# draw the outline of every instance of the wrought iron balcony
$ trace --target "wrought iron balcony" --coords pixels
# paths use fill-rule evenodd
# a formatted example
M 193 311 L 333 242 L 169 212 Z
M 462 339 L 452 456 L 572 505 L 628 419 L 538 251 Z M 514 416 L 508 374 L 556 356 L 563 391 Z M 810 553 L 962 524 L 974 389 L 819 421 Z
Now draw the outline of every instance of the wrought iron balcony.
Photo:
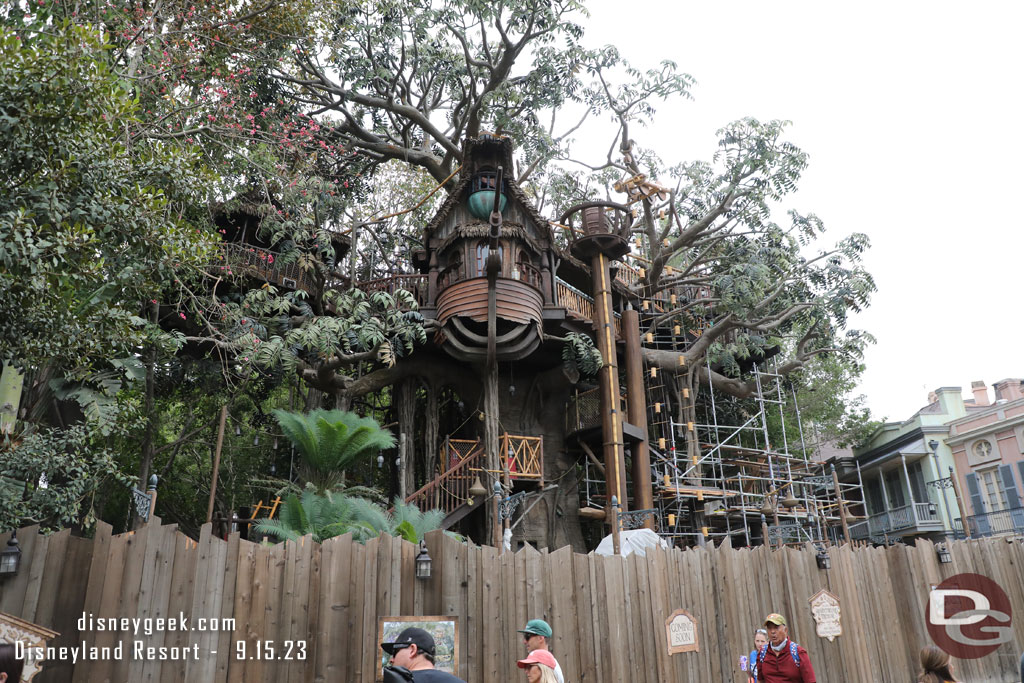
M 975 515 L 967 517 L 971 537 L 989 536 L 1007 534 L 1024 534 L 1024 506 L 1009 509 L 991 512 L 980 515 Z
M 943 520 L 939 517 L 937 506 L 933 503 L 915 503 L 869 516 L 867 520 L 850 525 L 850 532 L 852 537 L 859 540 L 877 536 L 890 535 L 902 536 L 943 530 L 945 526 Z

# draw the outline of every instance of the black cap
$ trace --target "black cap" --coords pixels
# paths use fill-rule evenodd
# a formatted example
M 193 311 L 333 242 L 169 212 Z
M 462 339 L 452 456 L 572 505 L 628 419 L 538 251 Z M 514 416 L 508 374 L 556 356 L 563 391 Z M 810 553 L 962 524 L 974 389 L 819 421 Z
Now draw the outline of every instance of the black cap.
M 411 644 L 415 644 L 420 652 L 424 652 L 432 656 L 435 654 L 435 642 L 432 636 L 426 631 L 420 628 L 411 627 L 402 631 L 394 641 L 381 643 L 381 648 L 388 654 L 393 656 L 398 650 Z

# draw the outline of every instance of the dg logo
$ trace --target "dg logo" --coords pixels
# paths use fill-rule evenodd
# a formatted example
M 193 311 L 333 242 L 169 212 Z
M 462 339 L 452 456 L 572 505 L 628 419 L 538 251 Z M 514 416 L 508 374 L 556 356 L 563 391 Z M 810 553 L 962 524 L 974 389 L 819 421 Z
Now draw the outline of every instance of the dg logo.
M 976 659 L 994 652 L 1000 645 L 1014 639 L 1011 626 L 1012 608 L 1009 598 L 999 585 L 987 577 L 972 573 L 964 573 L 949 577 L 930 591 L 926 612 L 926 622 L 929 633 L 936 645 L 952 656 L 962 659 Z

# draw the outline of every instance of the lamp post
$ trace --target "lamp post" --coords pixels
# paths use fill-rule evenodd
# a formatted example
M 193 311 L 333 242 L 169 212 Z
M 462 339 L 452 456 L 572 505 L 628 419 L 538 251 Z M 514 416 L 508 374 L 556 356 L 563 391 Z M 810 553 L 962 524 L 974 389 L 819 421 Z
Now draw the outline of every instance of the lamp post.
M 941 469 L 937 450 L 940 444 L 937 440 L 932 439 L 927 443 L 932 452 L 936 475 L 936 479 L 941 479 Z M 943 484 L 942 489 L 943 502 L 946 510 L 949 527 L 949 534 L 955 536 L 955 529 L 946 491 L 947 487 Z

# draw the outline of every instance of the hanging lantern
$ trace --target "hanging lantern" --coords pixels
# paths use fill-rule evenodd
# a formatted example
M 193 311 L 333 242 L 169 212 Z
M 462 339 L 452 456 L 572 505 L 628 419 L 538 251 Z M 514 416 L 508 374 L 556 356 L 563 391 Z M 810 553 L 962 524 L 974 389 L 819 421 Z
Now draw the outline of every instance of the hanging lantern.
M 820 547 L 815 557 L 818 568 L 824 570 L 830 569 L 831 565 L 831 559 L 824 547 Z
M 0 554 L 0 578 L 7 577 L 15 575 L 19 570 L 22 553 L 14 531 L 5 548 Z
M 474 480 L 468 491 L 470 497 L 467 500 L 467 505 L 474 505 L 474 498 L 481 498 L 486 495 L 487 491 L 481 482 L 478 475 Z
M 431 578 L 432 561 L 427 551 L 426 542 L 420 541 L 420 550 L 415 559 L 415 571 L 417 579 L 427 579 Z
M 781 502 L 782 505 L 787 508 L 793 508 L 800 504 L 799 502 L 790 491 L 785 498 Z
M 774 510 L 770 504 L 769 500 L 767 496 L 765 496 L 762 505 L 760 509 L 761 514 L 766 516 L 773 514 Z
M 946 545 L 942 544 L 936 546 L 936 552 L 938 559 L 940 563 L 948 563 L 952 562 L 951 554 Z

